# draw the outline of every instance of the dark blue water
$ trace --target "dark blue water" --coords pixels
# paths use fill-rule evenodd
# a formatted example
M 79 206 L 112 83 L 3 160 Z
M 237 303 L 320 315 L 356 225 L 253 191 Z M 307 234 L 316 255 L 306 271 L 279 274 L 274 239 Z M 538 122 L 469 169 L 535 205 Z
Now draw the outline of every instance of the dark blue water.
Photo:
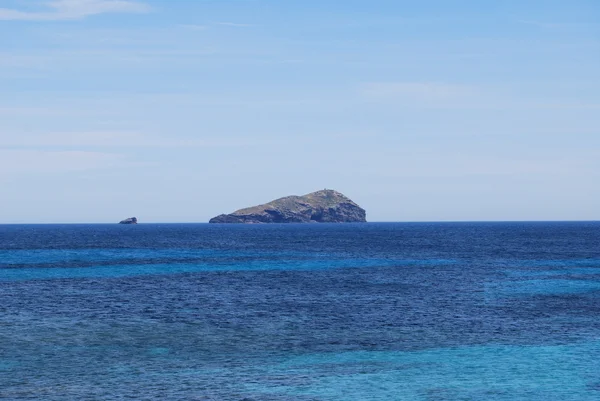
M 287 225 L 98 225 L 0 226 L 0 398 L 10 400 L 124 400 L 545 400 L 599 400 L 600 392 L 600 223 L 521 223 L 431 224 Z

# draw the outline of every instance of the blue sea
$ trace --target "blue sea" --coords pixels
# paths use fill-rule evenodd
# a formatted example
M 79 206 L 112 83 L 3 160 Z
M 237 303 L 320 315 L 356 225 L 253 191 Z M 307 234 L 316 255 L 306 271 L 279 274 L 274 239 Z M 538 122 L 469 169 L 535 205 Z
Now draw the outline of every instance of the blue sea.
M 555 400 L 596 401 L 600 399 L 600 223 L 381 223 L 329 225 L 220 225 L 198 224 L 85 225 L 0 225 L 0 398 L 8 400 L 324 400 L 421 400 L 425 401 L 466 400 Z

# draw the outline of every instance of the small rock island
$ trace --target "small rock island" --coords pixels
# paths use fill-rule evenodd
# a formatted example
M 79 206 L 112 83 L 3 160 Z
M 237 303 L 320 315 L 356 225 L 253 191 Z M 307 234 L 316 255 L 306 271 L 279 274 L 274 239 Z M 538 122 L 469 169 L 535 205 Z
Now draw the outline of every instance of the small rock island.
M 130 217 L 132 218 L 128 218 L 119 222 L 119 224 L 137 224 L 138 222 L 136 217 Z
M 208 223 L 337 223 L 366 222 L 366 211 L 347 197 L 334 190 L 326 189 L 301 196 L 289 196 L 278 199 L 265 204 L 238 210 L 230 214 L 223 214 L 211 219 Z

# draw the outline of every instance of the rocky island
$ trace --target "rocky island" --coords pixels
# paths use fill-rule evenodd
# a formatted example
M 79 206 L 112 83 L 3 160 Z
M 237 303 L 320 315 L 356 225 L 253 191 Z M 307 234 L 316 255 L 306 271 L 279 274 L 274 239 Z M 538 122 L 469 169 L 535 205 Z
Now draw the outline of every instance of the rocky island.
M 119 222 L 119 224 L 137 224 L 138 222 L 136 217 L 130 217 L 132 218 L 128 218 Z
M 313 222 L 324 223 L 337 223 L 366 222 L 366 211 L 342 194 L 334 190 L 325 189 L 302 196 L 289 196 L 278 199 L 265 204 L 238 210 L 230 214 L 223 214 L 211 219 L 208 223 L 309 223 Z

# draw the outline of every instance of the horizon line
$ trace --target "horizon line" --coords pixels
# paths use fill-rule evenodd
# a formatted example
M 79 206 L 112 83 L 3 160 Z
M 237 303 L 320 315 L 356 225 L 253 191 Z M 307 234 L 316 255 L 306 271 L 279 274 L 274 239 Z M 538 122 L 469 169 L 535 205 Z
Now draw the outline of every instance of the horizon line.
M 54 222 L 34 223 L 30 222 L 20 223 L 0 223 L 0 226 L 19 225 L 135 225 L 144 225 L 167 224 L 177 225 L 192 224 L 196 225 L 203 224 L 209 225 L 236 226 L 294 225 L 311 226 L 327 226 L 357 224 L 355 225 L 374 224 L 417 224 L 440 223 L 600 223 L 600 219 L 584 220 L 574 220 L 416 220 L 394 221 L 386 221 L 380 220 L 376 221 L 358 222 L 324 223 L 256 223 L 252 224 L 248 223 L 210 223 L 206 221 L 200 222 L 185 222 L 153 221 L 132 224 L 125 224 L 106 222 Z

